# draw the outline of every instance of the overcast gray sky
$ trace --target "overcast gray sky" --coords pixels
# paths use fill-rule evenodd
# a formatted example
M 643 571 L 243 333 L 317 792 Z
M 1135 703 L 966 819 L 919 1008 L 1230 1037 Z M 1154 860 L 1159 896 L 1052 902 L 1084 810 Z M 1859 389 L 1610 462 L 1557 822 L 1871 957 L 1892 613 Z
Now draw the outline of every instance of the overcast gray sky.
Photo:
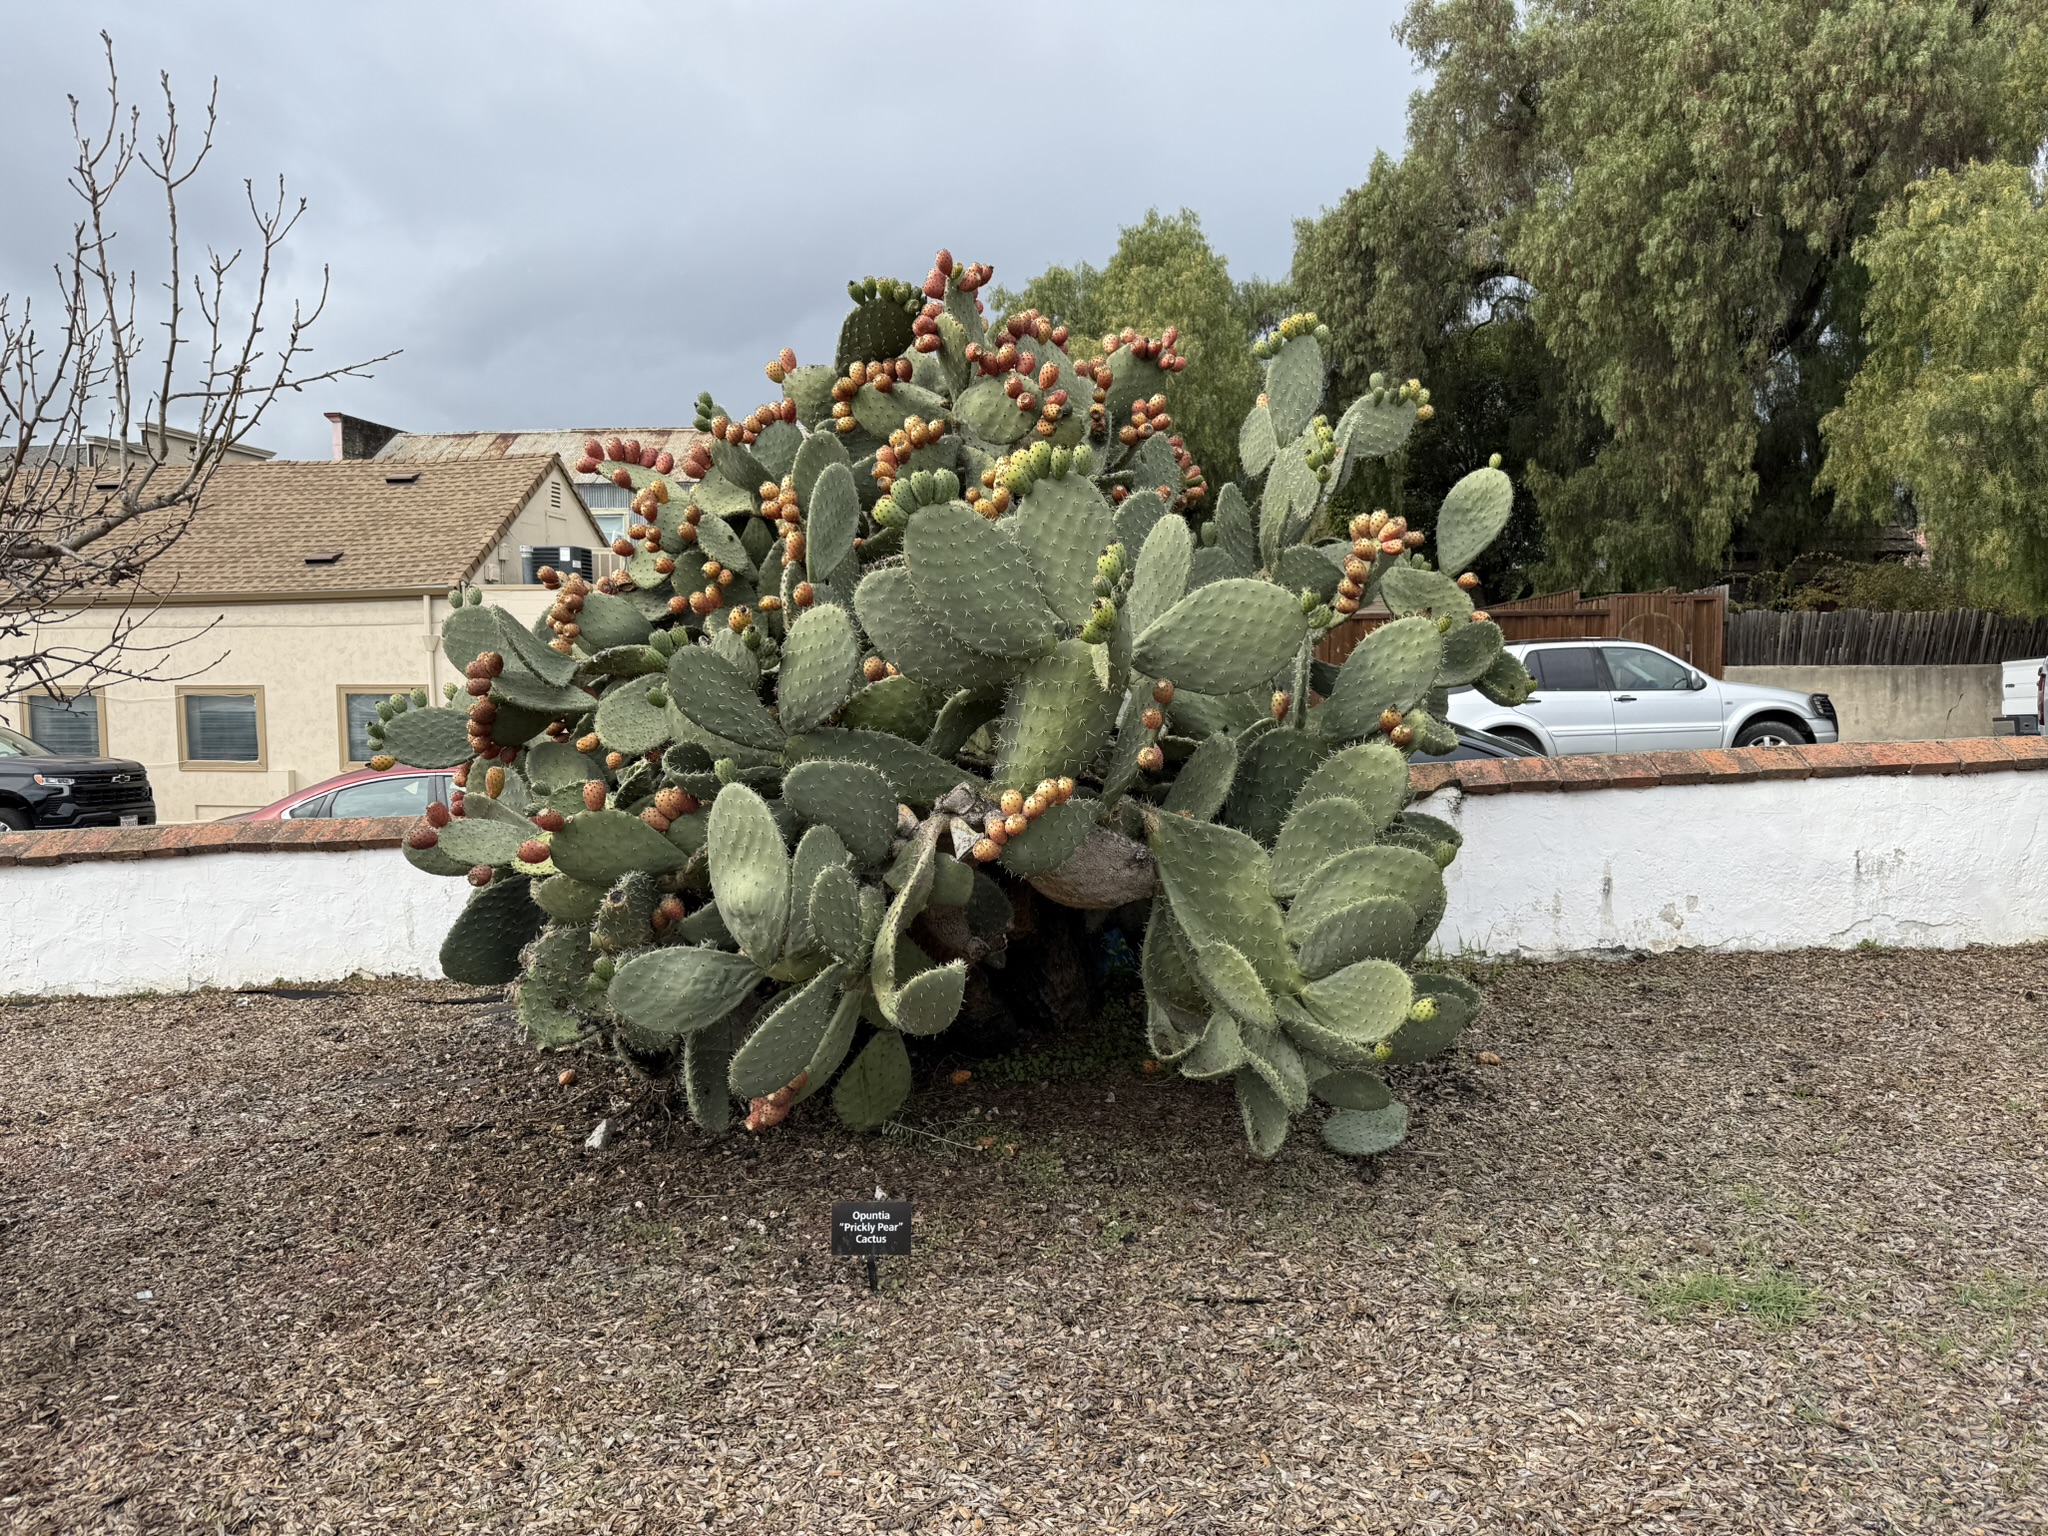
M 828 361 L 849 278 L 871 273 L 920 278 L 940 243 L 1015 284 L 1053 262 L 1105 261 L 1119 229 L 1151 208 L 1193 207 L 1237 276 L 1285 274 L 1292 226 L 1362 179 L 1376 149 L 1398 152 L 1413 72 L 1390 34 L 1400 0 L 987 5 L 739 0 L 729 4 L 511 0 L 465 3 L 0 0 L 0 292 L 45 291 L 69 227 L 67 91 L 100 100 L 99 29 L 113 32 L 126 94 L 153 110 L 156 72 L 166 68 L 189 115 L 218 75 L 222 118 L 207 196 L 193 211 L 209 233 L 240 241 L 232 203 L 243 177 L 286 181 L 313 205 L 293 245 L 298 290 L 332 267 L 333 296 L 315 340 L 328 363 L 403 347 L 375 376 L 281 402 L 260 440 L 290 456 L 326 457 L 330 408 L 416 430 L 686 425 L 698 389 L 742 409 L 769 395 L 759 367 L 782 345 Z M 131 258 L 148 279 L 158 268 L 138 210 Z

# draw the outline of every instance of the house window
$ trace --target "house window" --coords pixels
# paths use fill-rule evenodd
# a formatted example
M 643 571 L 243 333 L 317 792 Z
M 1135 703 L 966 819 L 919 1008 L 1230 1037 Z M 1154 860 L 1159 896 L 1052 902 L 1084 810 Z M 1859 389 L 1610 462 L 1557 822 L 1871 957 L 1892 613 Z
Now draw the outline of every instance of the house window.
M 360 767 L 381 750 L 368 737 L 368 726 L 378 719 L 377 706 L 395 694 L 408 694 L 414 691 L 412 685 L 397 685 L 378 688 L 359 685 L 337 689 L 343 767 Z
M 26 702 L 28 735 L 37 743 L 60 757 L 92 758 L 106 755 L 102 697 L 87 691 L 68 698 L 45 694 L 30 694 Z
M 264 694 L 261 688 L 182 688 L 177 689 L 180 767 L 191 769 L 264 769 Z

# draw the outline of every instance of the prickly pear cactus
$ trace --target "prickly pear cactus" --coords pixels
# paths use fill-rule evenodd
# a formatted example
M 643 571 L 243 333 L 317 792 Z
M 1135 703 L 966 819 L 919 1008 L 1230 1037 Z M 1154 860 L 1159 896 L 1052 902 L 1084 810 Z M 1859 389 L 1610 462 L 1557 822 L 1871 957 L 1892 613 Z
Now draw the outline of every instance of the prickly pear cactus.
M 1377 513 L 1334 528 L 1326 507 L 1358 461 L 1394 452 L 1431 407 L 1419 384 L 1382 381 L 1330 422 L 1320 325 L 1296 315 L 1258 345 L 1266 386 L 1241 435 L 1252 485 L 1210 490 L 1171 429 L 1175 333 L 1081 338 L 1032 311 L 989 322 L 977 294 L 992 272 L 941 252 L 923 284 L 859 282 L 830 368 L 783 353 L 765 369 L 780 396 L 737 416 L 700 396 L 701 442 L 678 463 L 627 440 L 590 441 L 581 465 L 636 491 L 620 572 L 594 582 L 542 572 L 555 603 L 532 629 L 463 592 L 443 634 L 469 698 L 393 697 L 374 726 L 383 765 L 454 766 L 465 794 L 406 837 L 410 862 L 479 887 L 442 951 L 451 978 L 514 983 L 519 1020 L 538 1046 L 605 1048 L 647 1074 L 680 1079 L 700 1124 L 766 1130 L 821 1092 L 849 1124 L 876 1127 L 899 1113 L 914 1084 L 907 1038 L 940 1034 L 958 1015 L 969 968 L 1004 951 L 1020 886 L 1073 908 L 1150 903 L 1141 964 L 1154 1054 L 1187 1077 L 1232 1084 L 1253 1151 L 1270 1157 L 1313 1100 L 1329 1147 L 1362 1156 L 1397 1144 L 1407 1121 L 1379 1069 L 1442 1051 L 1476 1014 L 1479 993 L 1421 960 L 1442 911 L 1456 831 L 1409 810 L 1408 755 L 1447 747 L 1446 689 L 1467 684 L 1512 700 L 1531 686 L 1460 573 L 1504 526 L 1512 492 L 1497 466 L 1475 470 L 1446 498 L 1435 567 L 1402 521 Z M 1323 633 L 1377 597 L 1393 612 L 1337 669 L 1312 659 Z

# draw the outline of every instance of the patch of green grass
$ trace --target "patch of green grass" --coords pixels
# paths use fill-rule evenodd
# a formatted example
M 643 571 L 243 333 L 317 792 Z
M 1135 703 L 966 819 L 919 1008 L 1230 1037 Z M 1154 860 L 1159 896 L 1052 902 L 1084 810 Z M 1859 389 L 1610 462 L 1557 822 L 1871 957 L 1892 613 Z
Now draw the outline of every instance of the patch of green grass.
M 2004 1275 L 1994 1269 L 1956 1288 L 1956 1299 L 1960 1305 L 1979 1312 L 2009 1316 L 2032 1313 L 2048 1302 L 2048 1287 L 2032 1281 Z
M 1794 1276 L 1771 1271 L 1754 1278 L 1701 1270 L 1649 1288 L 1647 1299 L 1654 1310 L 1674 1319 L 1704 1312 L 1749 1315 L 1768 1328 L 1785 1330 L 1807 1320 L 1819 1308 L 1820 1295 Z
M 1858 941 L 1854 948 L 1858 953 L 1871 954 L 1884 953 L 1887 947 L 1873 938 L 1866 938 Z

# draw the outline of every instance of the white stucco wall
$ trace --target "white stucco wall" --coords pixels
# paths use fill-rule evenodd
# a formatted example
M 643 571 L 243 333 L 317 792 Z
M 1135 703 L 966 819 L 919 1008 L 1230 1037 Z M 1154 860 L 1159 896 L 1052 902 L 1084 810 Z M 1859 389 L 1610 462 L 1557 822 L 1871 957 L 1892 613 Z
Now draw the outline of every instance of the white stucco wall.
M 125 861 L 93 861 L 0 869 L 0 995 L 106 995 L 333 981 L 359 974 L 439 977 L 438 945 L 472 889 L 464 881 L 433 877 L 412 869 L 393 849 L 340 852 L 237 852 Z
M 1437 939 L 1445 952 L 1546 958 L 1629 949 L 1775 950 L 1877 944 L 1930 947 L 2019 943 L 2048 938 L 2048 772 L 1995 772 L 1969 775 L 1863 776 L 1630 789 L 1465 796 L 1448 790 L 1415 807 L 1451 820 L 1465 834 L 1465 850 L 1448 871 L 1448 910 Z
M 1629 950 L 1775 950 L 1877 943 L 1939 948 L 2048 939 L 2048 771 L 1928 776 L 1866 776 L 1637 789 L 1475 795 L 1448 790 L 1418 805 L 1462 828 L 1467 849 L 1448 872 L 1449 908 L 1436 940 L 1445 953 L 1551 958 Z M 438 977 L 438 944 L 471 888 L 411 870 L 393 850 L 242 852 L 0 868 L 0 995 L 101 994 L 333 981 L 357 974 Z

